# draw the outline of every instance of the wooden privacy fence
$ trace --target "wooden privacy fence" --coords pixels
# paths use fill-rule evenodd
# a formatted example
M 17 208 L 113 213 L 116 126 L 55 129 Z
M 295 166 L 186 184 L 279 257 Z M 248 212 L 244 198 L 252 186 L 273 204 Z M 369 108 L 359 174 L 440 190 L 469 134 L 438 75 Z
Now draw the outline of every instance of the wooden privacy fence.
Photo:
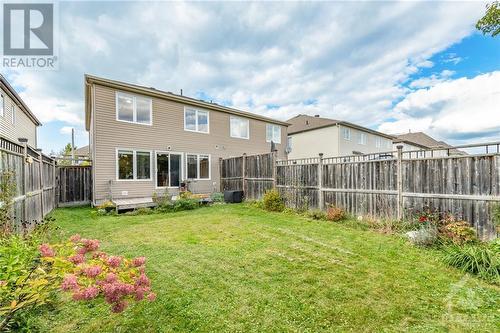
M 58 206 L 60 207 L 82 205 L 87 205 L 91 203 L 92 193 L 92 166 L 58 166 Z
M 39 221 L 56 206 L 56 168 L 55 161 L 51 158 L 44 155 L 39 151 L 25 144 L 21 144 L 15 143 L 5 138 L 0 137 L 0 171 L 12 171 L 14 174 L 14 182 L 16 188 L 13 207 L 14 227 L 19 230 L 21 224 L 25 224 L 29 228 L 35 221 Z
M 237 157 L 220 161 L 221 183 L 221 190 L 242 189 L 246 191 L 246 199 L 260 199 L 266 190 L 274 187 L 278 189 L 289 207 L 304 209 L 325 209 L 329 203 L 343 208 L 351 214 L 391 219 L 409 218 L 426 207 L 449 213 L 468 221 L 475 227 L 480 238 L 491 238 L 496 236 L 491 214 L 492 205 L 500 202 L 500 155 L 498 142 L 486 146 L 486 153 L 463 154 L 458 148 L 473 148 L 486 145 L 474 145 L 455 147 L 450 155 L 450 148 L 446 155 L 437 153 L 424 154 L 411 152 L 404 152 L 400 149 L 396 152 L 329 158 L 318 157 L 303 159 L 276 161 L 273 154 Z M 497 148 L 491 151 L 492 146 Z

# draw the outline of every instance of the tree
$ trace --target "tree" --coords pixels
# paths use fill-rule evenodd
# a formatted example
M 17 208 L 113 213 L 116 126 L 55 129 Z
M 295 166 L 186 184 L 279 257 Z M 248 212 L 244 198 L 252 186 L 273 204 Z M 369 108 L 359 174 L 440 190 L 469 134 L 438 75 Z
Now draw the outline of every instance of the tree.
M 486 12 L 484 16 L 477 22 L 476 27 L 479 30 L 485 35 L 491 34 L 492 37 L 494 37 L 500 33 L 500 5 L 499 1 L 495 1 L 486 5 Z
M 59 156 L 67 159 L 60 159 L 58 162 L 59 165 L 71 165 L 71 161 L 68 159 L 72 157 L 72 147 L 70 143 L 67 143 L 64 148 L 60 151 Z M 77 147 L 75 145 L 75 151 Z

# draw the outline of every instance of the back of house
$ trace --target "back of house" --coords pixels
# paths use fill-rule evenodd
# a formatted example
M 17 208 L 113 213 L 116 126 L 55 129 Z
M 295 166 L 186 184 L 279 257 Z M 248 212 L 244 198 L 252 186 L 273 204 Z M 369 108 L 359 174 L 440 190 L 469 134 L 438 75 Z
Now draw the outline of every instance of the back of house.
M 246 154 L 258 154 L 271 152 L 272 145 L 277 150 L 278 158 L 285 158 L 285 147 L 287 132 L 287 123 L 215 104 L 147 87 L 86 75 L 85 80 L 86 129 L 89 133 L 90 152 L 93 168 L 93 203 L 97 205 L 106 200 L 142 198 L 153 197 L 153 195 L 176 194 L 181 183 L 186 182 L 191 192 L 198 193 L 209 193 L 220 190 L 219 159 Z
M 41 125 L 40 121 L 37 119 L 13 87 L 9 83 L 4 76 L 0 74 L 0 136 L 19 145 L 19 139 L 25 139 L 28 145 L 34 148 L 37 148 L 37 127 Z

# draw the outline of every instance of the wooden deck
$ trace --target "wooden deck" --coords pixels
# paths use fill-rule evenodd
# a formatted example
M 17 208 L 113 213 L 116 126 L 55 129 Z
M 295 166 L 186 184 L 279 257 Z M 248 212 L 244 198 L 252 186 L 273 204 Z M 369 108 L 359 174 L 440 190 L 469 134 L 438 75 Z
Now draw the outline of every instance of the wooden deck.
M 152 207 L 156 206 L 156 205 L 155 201 L 154 203 L 152 197 L 147 197 L 143 198 L 139 198 L 121 199 L 114 199 L 113 202 L 116 206 L 117 211 L 129 209 L 135 209 L 139 208 Z

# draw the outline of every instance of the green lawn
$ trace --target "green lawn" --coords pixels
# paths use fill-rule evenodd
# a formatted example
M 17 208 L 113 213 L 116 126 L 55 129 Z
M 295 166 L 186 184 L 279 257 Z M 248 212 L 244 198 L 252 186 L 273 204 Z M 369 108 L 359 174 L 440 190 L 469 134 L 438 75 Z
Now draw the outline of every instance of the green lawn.
M 495 332 L 500 326 L 500 290 L 446 266 L 437 259 L 437 252 L 413 247 L 403 239 L 336 223 L 312 221 L 298 216 L 266 212 L 244 205 L 220 205 L 192 211 L 166 214 L 91 218 L 89 208 L 55 210 L 53 215 L 65 236 L 78 233 L 88 238 L 98 238 L 109 253 L 130 256 L 146 255 L 148 259 L 148 271 L 158 296 L 155 302 L 135 305 L 121 314 L 110 314 L 105 304 L 86 304 L 69 301 L 56 311 L 42 313 L 37 320 L 46 332 L 307 332 L 333 331 L 378 332 L 408 331 L 413 332 Z

